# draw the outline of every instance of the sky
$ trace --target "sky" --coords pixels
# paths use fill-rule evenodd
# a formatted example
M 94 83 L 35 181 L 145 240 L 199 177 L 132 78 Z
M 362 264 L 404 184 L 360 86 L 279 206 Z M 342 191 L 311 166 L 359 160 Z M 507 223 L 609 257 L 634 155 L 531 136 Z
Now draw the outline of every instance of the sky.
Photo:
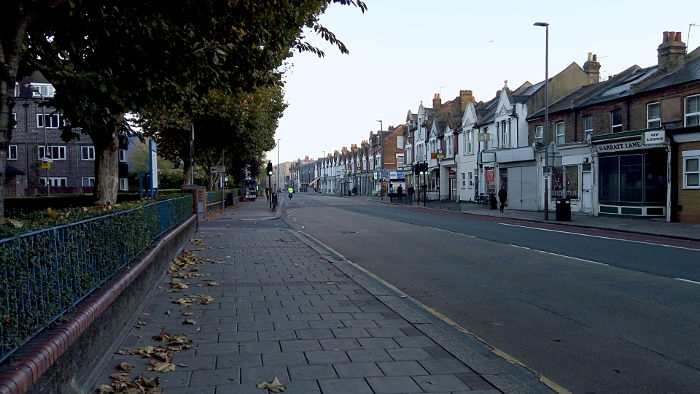
M 370 132 L 404 124 L 408 111 L 416 112 L 421 102 L 431 108 L 434 94 L 439 92 L 443 103 L 458 96 L 460 90 L 471 90 L 477 101 L 489 101 L 505 83 L 512 91 L 527 81 L 534 84 L 545 79 L 545 28 L 532 26 L 536 22 L 549 22 L 549 76 L 553 76 L 573 62 L 582 67 L 589 52 L 597 54 L 603 80 L 633 65 L 647 67 L 657 64 L 657 49 L 664 31 L 682 32 L 682 40 L 692 50 L 700 46 L 700 0 L 659 1 L 593 0 L 582 2 L 535 0 L 531 1 L 407 0 L 365 0 L 368 8 L 364 15 L 358 8 L 333 4 L 320 18 L 320 23 L 331 30 L 348 47 L 350 54 L 344 55 L 311 32 L 306 33 L 308 40 L 326 52 L 324 59 L 309 53 L 295 54 L 289 61 L 284 90 L 288 107 L 280 121 L 275 137 L 280 144 L 266 155 L 274 162 L 294 161 L 308 156 L 314 159 L 368 139 Z

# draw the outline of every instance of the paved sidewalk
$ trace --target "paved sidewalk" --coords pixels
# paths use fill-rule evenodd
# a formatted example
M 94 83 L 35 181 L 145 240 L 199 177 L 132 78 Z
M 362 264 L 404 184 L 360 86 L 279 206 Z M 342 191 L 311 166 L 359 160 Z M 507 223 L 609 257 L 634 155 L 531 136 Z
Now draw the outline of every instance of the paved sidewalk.
M 490 209 L 486 206 L 472 203 L 463 202 L 459 203 L 453 202 L 427 201 L 425 208 L 432 209 L 439 209 L 462 212 L 468 214 L 498 217 L 502 217 L 570 226 L 597 228 L 670 237 L 693 240 L 700 240 L 700 224 L 667 222 L 662 219 L 645 219 L 605 216 L 597 216 L 573 213 L 570 221 L 556 221 L 556 215 L 553 211 L 549 213 L 549 220 L 544 221 L 544 211 L 526 211 L 507 209 L 501 214 L 498 209 Z M 386 203 L 391 203 L 387 197 L 383 201 L 378 197 L 357 196 L 351 198 L 368 198 Z M 414 200 L 413 204 L 407 204 L 416 207 L 423 207 L 423 203 L 419 204 Z M 403 202 L 399 203 L 393 202 L 398 205 L 407 205 Z
M 486 393 L 509 392 L 552 392 L 536 375 L 495 355 L 489 347 L 429 314 L 405 296 L 389 289 L 346 261 L 342 261 L 302 233 L 268 226 L 264 220 L 279 215 L 280 210 L 272 214 L 264 200 L 240 204 L 234 209 L 228 209 L 212 221 L 200 223 L 199 230 L 187 248 L 196 256 L 189 259 L 195 262 L 164 278 L 148 299 L 138 320 L 124 328 L 124 336 L 115 341 L 115 351 L 119 349 L 154 353 L 152 346 L 165 346 L 152 338 L 158 334 L 186 335 L 192 342 L 187 349 L 162 350 L 171 354 L 171 365 L 154 364 L 154 359 L 133 355 L 116 354 L 99 365 L 95 387 L 113 382 L 109 375 L 118 372 L 123 361 L 135 367 L 129 375 L 132 379 L 141 374 L 159 377 L 161 390 L 166 393 L 266 393 L 256 384 L 276 378 L 287 387 L 284 393 L 354 393 L 473 392 Z M 175 367 L 171 372 L 146 371 L 150 363 L 152 367 Z

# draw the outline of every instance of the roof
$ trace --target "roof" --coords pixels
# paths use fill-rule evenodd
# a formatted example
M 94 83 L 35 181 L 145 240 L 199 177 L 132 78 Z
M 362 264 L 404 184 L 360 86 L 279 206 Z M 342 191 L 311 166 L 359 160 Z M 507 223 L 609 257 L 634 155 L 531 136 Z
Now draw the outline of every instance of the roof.
M 696 81 L 700 81 L 700 56 L 696 56 L 689 60 L 681 67 L 665 76 L 660 78 L 639 90 L 636 92 L 643 92 L 691 82 Z

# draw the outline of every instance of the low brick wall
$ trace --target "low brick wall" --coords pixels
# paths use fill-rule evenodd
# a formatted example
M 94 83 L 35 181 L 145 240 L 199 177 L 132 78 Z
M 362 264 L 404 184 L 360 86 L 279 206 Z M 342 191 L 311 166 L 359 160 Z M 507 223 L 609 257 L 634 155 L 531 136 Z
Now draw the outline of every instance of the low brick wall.
M 136 318 L 144 299 L 166 272 L 170 262 L 179 252 L 195 231 L 197 224 L 196 215 L 192 215 L 183 223 L 158 239 L 154 245 L 126 270 L 119 273 L 91 296 L 82 301 L 74 311 L 67 316 L 67 322 L 42 332 L 18 350 L 9 361 L 0 366 L 0 393 L 81 393 L 90 392 L 95 373 L 99 370 L 96 366 L 112 349 L 113 339 L 120 336 L 124 325 Z

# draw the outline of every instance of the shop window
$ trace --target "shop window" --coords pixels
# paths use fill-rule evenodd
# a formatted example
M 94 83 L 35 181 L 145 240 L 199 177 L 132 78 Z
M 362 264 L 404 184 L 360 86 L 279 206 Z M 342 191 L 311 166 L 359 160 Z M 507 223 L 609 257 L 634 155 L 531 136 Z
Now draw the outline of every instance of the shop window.
M 609 157 L 599 157 L 599 200 L 602 202 L 619 202 L 619 186 L 620 182 L 619 165 L 619 156 L 613 156 Z
M 685 97 L 685 127 L 700 125 L 700 95 L 694 95 L 696 96 Z
M 623 128 L 622 127 L 622 118 L 623 118 L 621 109 L 617 109 L 610 112 L 611 124 L 611 132 L 614 133 L 621 132 Z
M 620 200 L 624 202 L 641 202 L 643 194 L 643 155 L 639 154 L 640 155 L 626 155 L 620 156 Z
M 666 153 L 662 151 L 647 153 L 644 155 L 645 167 L 645 192 L 644 201 L 647 203 L 665 203 L 667 198 L 666 192 L 667 188 L 666 172 L 667 168 L 667 157 Z
M 661 127 L 660 108 L 660 103 L 658 102 L 647 104 L 647 127 L 648 129 Z
M 695 189 L 700 188 L 700 150 L 695 151 L 683 151 L 683 189 Z
M 563 198 L 578 199 L 578 166 L 574 166 L 552 167 L 551 193 L 553 198 Z

